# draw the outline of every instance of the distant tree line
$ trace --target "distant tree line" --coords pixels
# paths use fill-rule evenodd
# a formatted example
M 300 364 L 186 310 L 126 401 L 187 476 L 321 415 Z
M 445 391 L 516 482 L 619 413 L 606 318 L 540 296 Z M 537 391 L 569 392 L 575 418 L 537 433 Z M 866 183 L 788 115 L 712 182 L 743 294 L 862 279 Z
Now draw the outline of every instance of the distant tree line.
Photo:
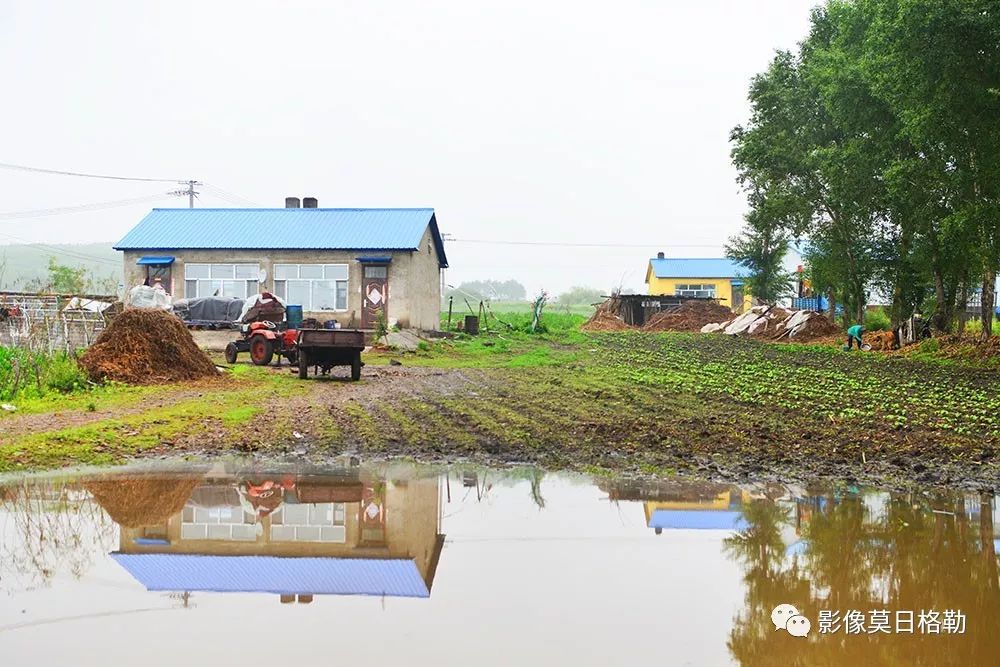
M 444 298 L 453 297 L 457 300 L 466 299 L 473 301 L 485 300 L 507 302 L 528 300 L 526 288 L 518 281 L 512 279 L 507 281 L 491 280 L 468 281 L 460 283 L 457 287 L 449 289 Z M 596 288 L 581 286 L 573 286 L 568 290 L 558 295 L 555 300 L 558 304 L 567 305 L 588 305 L 596 303 L 602 300 L 602 291 Z
M 731 131 L 732 156 L 750 205 L 742 233 L 730 241 L 727 254 L 750 267 L 753 294 L 769 301 L 787 292 L 789 278 L 780 262 L 792 240 L 803 239 L 805 270 L 814 288 L 844 308 L 846 319 L 862 322 L 869 289 L 887 295 L 893 330 L 917 310 L 929 313 L 937 330 L 953 330 L 964 318 L 969 298 L 980 297 L 984 336 L 991 331 L 1000 248 L 1000 4 L 995 0 L 829 0 L 812 12 L 810 33 L 795 51 L 779 51 L 766 70 L 752 79 L 749 96 L 752 110 L 750 122 Z

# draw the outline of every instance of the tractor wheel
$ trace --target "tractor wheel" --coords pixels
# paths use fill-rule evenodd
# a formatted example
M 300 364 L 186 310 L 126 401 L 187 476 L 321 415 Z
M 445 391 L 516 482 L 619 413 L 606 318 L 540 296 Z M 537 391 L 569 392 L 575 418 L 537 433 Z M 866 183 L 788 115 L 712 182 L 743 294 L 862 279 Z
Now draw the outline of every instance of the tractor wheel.
M 352 359 L 351 368 L 351 380 L 356 381 L 360 380 L 362 364 L 361 359 L 361 354 L 357 353 Z
M 304 380 L 308 378 L 309 365 L 308 354 L 304 351 L 300 351 L 298 357 L 298 378 Z
M 272 342 L 262 336 L 257 335 L 250 343 L 250 353 L 252 361 L 255 365 L 262 366 L 267 366 L 272 362 L 274 352 Z
M 232 365 L 237 363 L 238 357 L 238 349 L 235 342 L 231 342 L 226 345 L 225 351 L 225 358 L 227 362 Z

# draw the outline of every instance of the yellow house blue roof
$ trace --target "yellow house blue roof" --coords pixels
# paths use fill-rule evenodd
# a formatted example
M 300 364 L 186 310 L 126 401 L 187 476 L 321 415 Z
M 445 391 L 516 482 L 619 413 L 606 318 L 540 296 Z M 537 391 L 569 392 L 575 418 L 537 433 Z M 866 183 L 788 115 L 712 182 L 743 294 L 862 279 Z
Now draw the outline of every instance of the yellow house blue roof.
M 210 208 L 169 209 L 156 207 L 147 215 L 114 246 L 116 250 L 160 251 L 190 249 L 318 250 L 399 251 L 417 251 L 425 232 L 429 227 L 442 269 L 448 266 L 434 208 L 379 208 L 375 209 L 343 208 L 278 208 L 272 209 Z
M 727 258 L 651 258 L 647 275 L 647 283 L 651 275 L 659 278 L 734 278 L 743 277 L 748 273 L 747 268 L 736 262 Z

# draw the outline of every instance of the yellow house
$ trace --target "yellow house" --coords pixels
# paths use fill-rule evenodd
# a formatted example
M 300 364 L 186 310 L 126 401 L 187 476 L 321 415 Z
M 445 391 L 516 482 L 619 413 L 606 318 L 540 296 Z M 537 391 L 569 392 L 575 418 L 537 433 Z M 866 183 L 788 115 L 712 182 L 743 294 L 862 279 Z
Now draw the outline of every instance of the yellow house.
M 647 267 L 646 280 L 649 295 L 668 295 L 715 299 L 722 305 L 729 307 L 735 312 L 740 313 L 744 312 L 752 306 L 752 297 L 745 289 L 743 276 L 747 270 L 734 261 L 724 258 L 666 258 L 661 251 L 656 258 L 651 258 Z

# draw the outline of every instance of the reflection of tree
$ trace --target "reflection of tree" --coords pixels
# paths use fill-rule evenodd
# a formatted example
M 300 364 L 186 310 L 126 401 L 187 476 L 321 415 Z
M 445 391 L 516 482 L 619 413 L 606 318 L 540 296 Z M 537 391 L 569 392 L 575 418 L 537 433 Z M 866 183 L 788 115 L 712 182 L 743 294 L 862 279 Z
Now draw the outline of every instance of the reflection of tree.
M 5 488 L 0 498 L 0 536 L 0 579 L 5 583 L 12 579 L 19 580 L 26 586 L 46 584 L 58 573 L 63 572 L 79 578 L 91 565 L 95 554 L 109 550 L 116 537 L 115 525 L 101 509 L 78 485 L 56 480 L 25 480 Z
M 883 515 L 872 517 L 859 496 L 813 496 L 800 500 L 799 513 L 810 518 L 802 524 L 802 535 L 809 546 L 800 563 L 782 558 L 784 547 L 777 538 L 780 523 L 774 519 L 777 505 L 769 512 L 757 506 L 771 504 L 767 499 L 749 506 L 744 514 L 749 529 L 725 542 L 725 552 L 743 566 L 747 589 L 745 610 L 737 615 L 729 644 L 733 656 L 744 665 L 788 665 L 881 664 L 894 665 L 995 664 L 997 635 L 989 630 L 1000 616 L 1000 583 L 994 541 L 992 494 L 980 495 L 978 520 L 973 524 L 966 513 L 966 499 L 959 493 L 940 493 L 934 496 L 899 494 L 889 496 Z M 866 614 L 872 610 L 961 610 L 967 617 L 966 635 L 881 634 L 877 635 L 818 635 L 818 613 L 820 609 L 842 612 L 854 609 Z M 813 620 L 813 634 L 807 642 L 773 631 L 769 616 L 771 609 L 784 601 L 795 605 Z
M 743 663 L 756 664 L 767 657 L 775 630 L 770 618 L 771 610 L 780 603 L 791 603 L 802 609 L 808 594 L 808 586 L 804 584 L 795 565 L 784 569 L 785 547 L 780 530 L 791 523 L 788 512 L 774 502 L 764 499 L 751 502 L 743 508 L 742 515 L 748 527 L 723 542 L 723 552 L 743 566 L 747 608 L 736 616 L 728 647 L 736 659 Z

